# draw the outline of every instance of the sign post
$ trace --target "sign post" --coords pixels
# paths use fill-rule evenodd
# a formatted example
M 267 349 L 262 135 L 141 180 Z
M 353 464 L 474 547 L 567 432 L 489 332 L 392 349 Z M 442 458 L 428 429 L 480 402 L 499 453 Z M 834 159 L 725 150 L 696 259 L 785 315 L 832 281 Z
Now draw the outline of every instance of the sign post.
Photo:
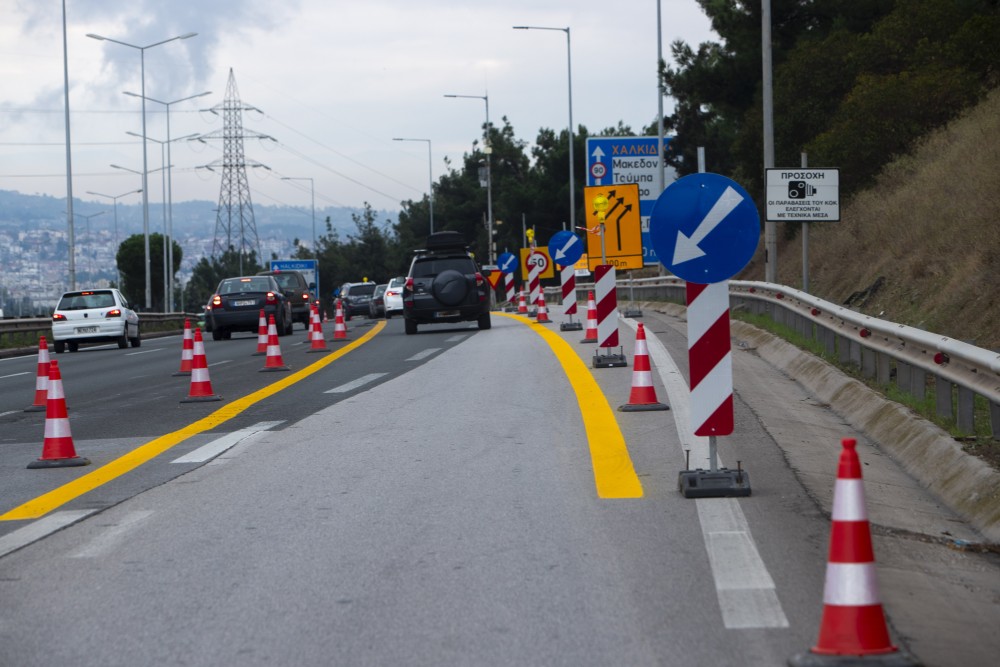
M 577 331 L 582 330 L 582 323 L 572 319 L 577 312 L 576 280 L 574 265 L 578 262 L 583 253 L 583 243 L 576 234 L 565 230 L 556 233 L 552 236 L 548 245 L 549 254 L 560 268 L 561 295 L 564 314 L 570 319 L 560 323 L 560 331 Z
M 669 271 L 687 281 L 690 402 L 694 435 L 709 437 L 709 470 L 687 468 L 679 473 L 678 486 L 685 497 L 728 497 L 749 496 L 751 492 L 749 476 L 738 462 L 737 471 L 719 467 L 717 460 L 717 436 L 732 434 L 734 424 L 728 280 L 745 267 L 755 252 L 760 237 L 760 221 L 752 198 L 734 181 L 716 174 L 700 173 L 682 178 L 667 188 L 659 198 L 651 216 L 650 235 L 658 256 Z

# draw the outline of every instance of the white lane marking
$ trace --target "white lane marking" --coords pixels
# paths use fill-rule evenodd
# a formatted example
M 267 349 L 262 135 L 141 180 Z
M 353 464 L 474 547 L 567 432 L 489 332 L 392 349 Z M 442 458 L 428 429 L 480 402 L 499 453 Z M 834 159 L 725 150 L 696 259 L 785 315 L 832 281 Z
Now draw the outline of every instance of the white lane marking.
M 250 427 L 239 430 L 220 437 L 172 461 L 172 463 L 202 463 L 219 455 L 239 443 L 243 440 L 268 430 L 283 423 L 283 421 L 269 421 L 258 423 Z
M 440 351 L 442 348 L 428 348 L 414 355 L 405 361 L 419 361 Z
M 28 372 L 18 372 L 20 373 L 16 373 L 8 375 L 0 376 L 0 379 L 3 379 L 15 377 L 28 374 Z
M 87 510 L 68 510 L 56 512 L 28 524 L 0 538 L 0 558 L 14 551 L 30 544 L 80 520 L 97 511 L 95 508 Z
M 107 526 L 79 550 L 68 556 L 72 558 L 92 558 L 105 556 L 110 553 L 122 542 L 129 531 L 136 527 L 154 513 L 150 510 L 128 512 L 119 523 Z
M 167 348 L 160 348 L 158 349 L 154 348 L 151 349 L 146 349 L 139 351 L 129 352 L 124 356 L 131 356 L 151 353 L 162 352 Z
M 17 413 L 22 412 L 24 411 L 22 410 L 15 410 L 17 411 L 12 411 L 0 412 L 0 417 Z
M 209 367 L 221 365 L 227 363 L 229 363 L 233 360 L 224 360 L 222 361 L 215 362 L 207 365 L 209 366 Z
M 352 381 L 329 390 L 328 390 L 323 393 L 346 393 L 372 382 L 388 374 L 386 373 L 372 373 L 360 377 Z
M 757 549 L 748 524 L 736 498 L 705 498 L 695 500 L 704 539 L 712 571 L 724 625 L 728 629 L 767 628 L 782 628 L 790 626 L 776 594 L 776 587 Z M 708 467 L 708 437 L 694 436 L 690 424 L 690 393 L 687 382 L 662 343 L 655 335 L 647 338 L 647 349 L 668 395 L 682 449 L 687 442 L 691 452 L 692 467 Z M 634 319 L 621 318 L 633 331 L 637 328 Z M 722 466 L 721 458 L 717 457 L 718 465 Z
M 468 336 L 468 334 L 460 334 L 448 338 L 445 342 L 453 343 L 458 342 L 462 340 Z

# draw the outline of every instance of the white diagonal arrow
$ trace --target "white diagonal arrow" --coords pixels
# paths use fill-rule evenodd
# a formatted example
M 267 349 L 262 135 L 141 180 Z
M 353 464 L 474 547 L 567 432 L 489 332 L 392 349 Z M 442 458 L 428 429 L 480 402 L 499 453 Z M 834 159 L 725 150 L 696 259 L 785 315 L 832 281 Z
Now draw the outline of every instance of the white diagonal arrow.
M 513 257 L 509 257 L 505 263 L 500 267 L 502 271 L 507 272 L 510 267 L 515 260 L 515 258 Z
M 675 265 L 701 257 L 706 254 L 699 246 L 700 242 L 717 227 L 719 223 L 743 201 L 743 197 L 735 190 L 730 185 L 726 189 L 690 237 L 678 231 L 677 239 L 672 263 Z
M 562 248 L 557 250 L 554 259 L 557 262 L 565 257 L 568 251 L 578 242 L 578 238 L 575 236 L 571 236 L 567 241 Z

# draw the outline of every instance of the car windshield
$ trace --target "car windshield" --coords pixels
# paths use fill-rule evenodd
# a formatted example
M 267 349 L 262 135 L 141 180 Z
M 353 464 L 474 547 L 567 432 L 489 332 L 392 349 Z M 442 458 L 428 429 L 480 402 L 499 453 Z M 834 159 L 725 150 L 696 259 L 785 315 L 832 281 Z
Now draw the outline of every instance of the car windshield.
M 272 282 L 264 276 L 259 278 L 249 278 L 225 280 L 220 285 L 219 294 L 223 295 L 232 294 L 256 292 L 267 292 L 272 290 Z
M 454 270 L 464 274 L 470 273 L 471 261 L 466 257 L 437 257 L 433 258 L 418 259 L 414 264 L 411 273 L 412 277 L 418 278 L 435 276 L 446 270 Z
M 57 308 L 59 310 L 79 310 L 95 308 L 105 308 L 115 306 L 114 298 L 111 292 L 105 291 L 101 292 L 80 292 L 63 295 Z

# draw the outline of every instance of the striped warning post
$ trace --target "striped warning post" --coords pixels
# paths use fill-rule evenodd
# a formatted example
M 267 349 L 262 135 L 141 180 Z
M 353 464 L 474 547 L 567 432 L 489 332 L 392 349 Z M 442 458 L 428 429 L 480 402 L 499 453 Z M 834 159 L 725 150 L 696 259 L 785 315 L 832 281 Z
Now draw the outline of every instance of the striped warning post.
M 598 265 L 595 269 L 595 288 L 598 329 L 598 346 L 602 348 L 619 347 L 616 283 L 615 269 L 613 265 Z
M 513 274 L 511 273 L 504 274 L 505 290 L 505 299 L 508 303 L 513 304 L 515 296 L 515 292 Z
M 577 314 L 577 302 L 575 272 L 575 267 L 571 265 L 569 266 L 563 266 L 560 268 L 561 288 L 561 293 L 563 309 L 564 314 L 570 317 Z
M 540 262 L 532 260 L 532 256 L 536 253 L 532 252 L 528 259 L 529 268 L 528 284 L 529 288 L 528 303 L 537 308 L 537 304 L 540 297 L 541 290 L 540 283 L 540 277 L 541 269 Z M 536 310 L 533 314 L 538 314 Z
M 691 423 L 696 436 L 715 436 L 732 434 L 734 426 L 732 363 L 730 335 L 729 296 L 728 280 L 707 285 L 688 282 L 686 286 L 687 304 Z

